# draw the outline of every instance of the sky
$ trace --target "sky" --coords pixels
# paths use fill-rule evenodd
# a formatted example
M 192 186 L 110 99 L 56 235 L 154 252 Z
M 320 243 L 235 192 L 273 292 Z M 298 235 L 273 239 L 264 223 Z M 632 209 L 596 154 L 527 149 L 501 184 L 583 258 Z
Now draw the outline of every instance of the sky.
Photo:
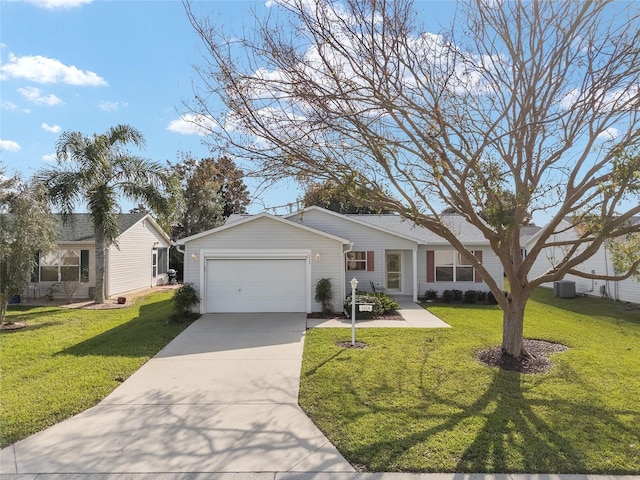
M 64 131 L 78 131 L 86 135 L 99 134 L 118 124 L 128 124 L 140 130 L 146 139 L 146 149 L 131 152 L 161 163 L 178 161 L 185 152 L 198 159 L 210 156 L 203 137 L 182 117 L 187 111 L 183 103 L 192 101 L 197 77 L 193 66 L 203 62 L 202 43 L 189 23 L 181 0 L 0 0 L 0 160 L 8 177 L 17 172 L 26 179 L 42 168 L 55 165 L 55 142 Z M 206 14 L 226 31 L 241 31 L 243 25 L 251 25 L 251 10 L 261 15 L 274 6 L 274 0 L 193 0 L 194 12 Z M 303 194 L 293 181 L 265 191 L 258 190 L 256 181 L 246 180 L 250 194 L 260 197 L 249 206 L 250 214 L 294 202 Z M 425 1 L 421 4 L 433 15 L 443 14 L 443 20 L 449 19 L 455 3 L 447 1 Z M 124 212 L 133 207 L 125 202 L 122 206 Z
M 209 157 L 209 150 L 197 132 L 181 118 L 186 110 L 184 104 L 193 98 L 193 84 L 197 79 L 192 65 L 202 63 L 202 44 L 188 21 L 182 2 L 178 0 L 152 1 L 31 0 L 27 1 L 0 0 L 0 158 L 8 176 L 17 171 L 26 179 L 43 167 L 55 165 L 55 142 L 64 131 L 79 131 L 86 135 L 101 133 L 118 124 L 128 124 L 140 130 L 146 139 L 145 150 L 132 152 L 161 163 L 178 161 L 182 153 L 189 153 L 196 158 Z M 249 10 L 266 10 L 265 1 L 230 0 L 195 2 L 195 11 L 204 11 L 226 27 L 235 28 L 250 20 Z M 301 194 L 293 183 L 262 195 L 262 202 L 272 206 L 294 201 Z M 264 209 L 260 201 L 249 207 L 253 214 Z

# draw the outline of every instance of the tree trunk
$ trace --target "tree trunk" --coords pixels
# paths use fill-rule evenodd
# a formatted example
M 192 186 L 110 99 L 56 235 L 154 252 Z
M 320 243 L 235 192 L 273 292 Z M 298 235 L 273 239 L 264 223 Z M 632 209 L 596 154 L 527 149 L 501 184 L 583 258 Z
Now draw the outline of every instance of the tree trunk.
M 507 308 L 503 312 L 503 330 L 502 349 L 503 353 L 514 357 L 529 356 L 523 345 L 523 335 L 524 313 L 526 303 L 526 299 L 519 298 L 515 297 L 511 297 Z
M 104 286 L 105 278 L 105 255 L 104 232 L 100 225 L 95 225 L 95 255 L 96 259 L 95 276 L 95 295 L 94 299 L 96 303 L 105 303 L 105 290 Z

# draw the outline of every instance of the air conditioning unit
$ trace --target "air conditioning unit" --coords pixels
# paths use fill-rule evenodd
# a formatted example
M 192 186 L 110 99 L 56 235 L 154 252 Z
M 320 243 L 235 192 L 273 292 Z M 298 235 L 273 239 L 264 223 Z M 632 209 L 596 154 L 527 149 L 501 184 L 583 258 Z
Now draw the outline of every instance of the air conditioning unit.
M 554 282 L 554 296 L 558 298 L 576 298 L 576 289 L 574 281 L 566 281 L 558 281 Z

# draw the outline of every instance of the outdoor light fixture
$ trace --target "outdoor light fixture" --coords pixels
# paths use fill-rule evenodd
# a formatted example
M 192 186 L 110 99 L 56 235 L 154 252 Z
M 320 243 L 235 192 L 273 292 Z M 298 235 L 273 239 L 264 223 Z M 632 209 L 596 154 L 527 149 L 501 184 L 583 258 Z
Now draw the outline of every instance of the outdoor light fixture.
M 191 256 L 191 261 L 195 262 L 197 259 L 197 255 L 194 253 L 192 253 Z
M 316 262 L 320 262 L 321 258 L 321 256 L 320 252 L 317 252 L 315 256 L 315 260 Z

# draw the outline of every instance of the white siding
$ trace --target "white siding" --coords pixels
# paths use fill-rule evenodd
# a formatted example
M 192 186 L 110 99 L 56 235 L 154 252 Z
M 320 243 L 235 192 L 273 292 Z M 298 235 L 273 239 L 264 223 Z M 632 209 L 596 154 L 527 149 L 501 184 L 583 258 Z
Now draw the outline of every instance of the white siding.
M 453 250 L 453 247 L 435 246 L 420 246 L 418 254 L 418 272 L 419 294 L 421 296 L 425 294 L 426 290 L 436 290 L 440 296 L 444 290 L 451 290 L 455 289 L 464 291 L 468 290 L 489 291 L 488 286 L 483 282 L 427 282 L 427 250 Z M 482 262 L 484 266 L 499 285 L 503 285 L 503 271 L 502 266 L 498 258 L 490 248 L 486 246 L 475 246 L 471 245 L 467 247 L 473 251 L 482 250 Z
M 346 271 L 344 289 L 345 294 L 351 294 L 350 280 L 355 276 L 359 282 L 359 289 L 370 290 L 369 281 L 382 285 L 386 285 L 385 270 L 385 251 L 403 251 L 403 273 L 401 294 L 410 296 L 413 292 L 413 250 L 417 248 L 417 242 L 407 239 L 364 225 L 360 224 L 345 217 L 341 217 L 317 210 L 309 210 L 288 219 L 336 236 L 347 239 L 353 242 L 353 251 L 374 251 L 374 271 Z
M 107 284 L 106 295 L 111 296 L 117 295 L 127 292 L 147 288 L 154 286 L 154 282 L 152 274 L 152 254 L 155 242 L 159 243 L 155 246 L 165 248 L 170 245 L 166 240 L 147 219 L 143 219 L 118 236 L 118 248 L 111 246 L 107 253 L 107 269 L 106 280 Z M 166 282 L 166 274 L 158 276 Z
M 320 278 L 330 278 L 335 293 L 334 308 L 340 312 L 342 308 L 339 285 L 344 283 L 344 276 L 342 258 L 343 246 L 341 242 L 267 217 L 263 217 L 189 241 L 185 246 L 184 282 L 192 284 L 202 296 L 204 292 L 201 283 L 201 265 L 203 252 L 245 251 L 250 252 L 285 252 L 307 250 L 310 256 L 311 279 L 310 284 L 311 311 L 321 311 L 321 305 L 315 301 L 315 285 Z
M 640 303 L 640 283 L 636 280 L 631 278 L 619 282 L 587 279 L 573 275 L 567 274 L 562 280 L 572 281 L 576 282 L 576 293 L 597 296 L 601 296 L 601 287 L 605 289 L 609 297 L 615 300 Z M 600 247 L 597 253 L 580 265 L 579 270 L 586 273 L 594 273 L 600 275 L 614 275 L 614 268 L 610 260 L 610 255 L 605 247 Z M 542 250 L 534 262 L 529 275 L 529 279 L 535 278 L 545 273 L 557 262 L 563 258 L 563 250 L 558 247 L 550 247 Z M 552 240 L 557 241 L 576 237 L 572 229 L 552 237 Z M 553 288 L 553 281 L 541 285 L 544 287 Z

